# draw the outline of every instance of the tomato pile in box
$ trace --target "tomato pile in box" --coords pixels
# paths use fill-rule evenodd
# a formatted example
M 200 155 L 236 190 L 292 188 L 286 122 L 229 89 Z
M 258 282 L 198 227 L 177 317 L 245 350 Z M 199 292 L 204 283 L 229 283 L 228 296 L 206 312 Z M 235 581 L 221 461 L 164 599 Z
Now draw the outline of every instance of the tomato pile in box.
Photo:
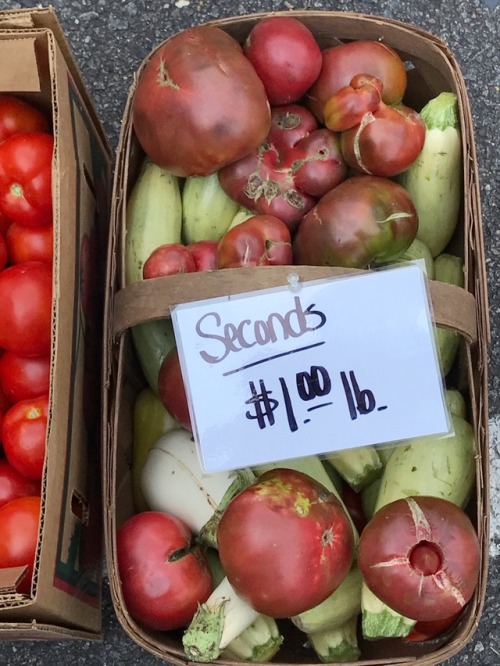
M 393 657 L 366 645 L 389 645 L 394 657 L 431 652 L 442 635 L 445 642 L 476 602 L 481 581 L 482 545 L 474 514 L 478 445 L 469 381 L 470 350 L 456 329 L 437 324 L 435 333 L 454 435 L 411 439 L 396 447 L 371 446 L 208 475 L 201 468 L 192 435 L 190 414 L 168 307 L 187 296 L 183 284 L 192 285 L 188 300 L 207 297 L 217 278 L 234 278 L 234 293 L 271 285 L 264 280 L 255 286 L 256 267 L 298 266 L 348 270 L 373 268 L 416 259 L 423 260 L 428 279 L 464 291 L 468 266 L 460 243 L 464 163 L 460 96 L 453 85 L 441 83 L 434 95 L 413 91 L 406 62 L 387 42 L 370 39 L 335 40 L 326 48 L 305 23 L 288 14 L 254 19 L 241 42 L 215 24 L 186 29 L 161 44 L 143 64 L 130 99 L 115 185 L 127 182 L 121 210 L 121 282 L 113 313 L 116 336 L 129 327 L 136 361 L 124 363 L 127 349 L 120 338 L 118 394 L 110 413 L 118 439 L 131 427 L 131 481 L 123 485 L 120 440 L 116 457 L 117 522 L 112 514 L 112 576 L 116 563 L 115 601 L 127 611 L 118 617 L 141 644 L 173 661 L 282 660 L 352 662 L 371 656 Z
M 27 571 L 18 588 L 19 592 L 29 593 L 39 530 L 41 484 L 45 455 L 51 359 L 53 234 L 51 176 L 52 170 L 53 138 L 48 120 L 40 110 L 15 96 L 0 95 L 0 396 L 0 414 L 2 454 L 0 461 L 0 567 L 28 566 Z

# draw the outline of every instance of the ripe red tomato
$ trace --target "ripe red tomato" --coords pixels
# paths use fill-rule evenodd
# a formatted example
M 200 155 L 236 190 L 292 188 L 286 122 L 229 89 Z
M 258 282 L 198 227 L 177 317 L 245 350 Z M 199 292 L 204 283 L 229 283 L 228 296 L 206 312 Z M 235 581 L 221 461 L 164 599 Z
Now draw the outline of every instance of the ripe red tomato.
M 0 508 L 0 568 L 5 568 L 27 566 L 26 573 L 16 590 L 21 593 L 29 594 L 31 586 L 36 549 L 38 540 L 41 504 L 40 496 L 17 498 Z
M 169 413 L 182 427 L 191 432 L 192 428 L 187 400 L 180 364 L 177 348 L 176 346 L 165 357 L 161 365 L 158 377 L 158 391 L 160 399 L 162 403 Z
M 31 356 L 50 354 L 52 334 L 52 267 L 46 263 L 33 261 L 16 264 L 6 269 L 0 273 L 0 347 L 21 354 Z
M 5 413 L 2 425 L 2 438 L 5 454 L 8 461 L 14 468 L 29 479 L 38 480 L 42 478 L 46 447 L 47 423 L 49 399 L 47 395 L 33 399 L 20 401 L 16 403 Z
M 0 507 L 17 498 L 29 496 L 40 496 L 41 492 L 41 484 L 39 480 L 32 480 L 27 478 L 21 474 L 5 459 L 0 459 Z
M 195 272 L 196 270 L 194 259 L 185 246 L 179 243 L 173 243 L 159 246 L 153 251 L 145 262 L 143 268 L 143 278 L 148 279 L 182 273 Z
M 230 501 L 219 522 L 217 539 L 221 564 L 231 585 L 258 612 L 277 618 L 291 617 L 314 607 L 332 594 L 345 578 L 351 566 L 354 546 L 353 530 L 346 512 L 334 494 L 308 476 L 294 470 L 278 468 L 263 474 L 252 484 Z
M 0 143 L 0 211 L 13 221 L 26 226 L 36 226 L 50 223 L 52 219 L 52 193 L 51 189 L 52 173 L 53 137 L 46 133 L 26 133 L 12 136 Z
M 292 263 L 291 234 L 286 224 L 278 218 L 272 215 L 256 215 L 228 230 L 219 242 L 218 251 L 218 268 L 232 268 L 250 266 L 285 265 Z
M 5 234 L 7 230 L 11 223 L 11 220 L 5 216 L 0 213 L 0 233 Z
M 0 272 L 4 269 L 7 264 L 8 255 L 7 248 L 7 244 L 3 234 L 0 231 Z
M 312 33 L 303 23 L 292 17 L 275 16 L 262 19 L 253 27 L 243 46 L 243 52 L 253 65 L 263 83 L 271 105 L 287 104 L 298 100 L 313 84 L 320 73 L 322 62 L 321 50 Z
M 218 241 L 203 240 L 205 241 L 197 241 L 186 245 L 186 249 L 191 255 L 194 261 L 196 271 L 217 270 L 217 253 Z
M 48 121 L 41 111 L 18 97 L 11 95 L 2 94 L 0 97 L 0 142 L 16 134 L 31 132 L 50 132 L 50 127 Z
M 117 530 L 117 557 L 122 589 L 127 609 L 134 619 L 155 630 L 168 630 L 183 627 L 190 622 L 199 605 L 207 600 L 213 588 L 212 576 L 205 556 L 199 545 L 193 542 L 189 528 L 180 520 L 166 513 L 147 511 L 134 515 Z
M 11 404 L 5 395 L 0 384 L 0 444 L 2 441 L 2 436 L 1 431 L 3 420 L 4 415 L 8 410 L 10 408 Z
M 12 223 L 9 227 L 6 233 L 6 242 L 8 250 L 9 260 L 11 264 L 27 261 L 43 261 L 47 263 L 52 263 L 53 259 L 53 224 L 51 223 L 40 226 L 32 227 L 23 226 L 17 223 Z
M 50 373 L 51 363 L 50 356 L 46 355 L 34 357 L 28 357 L 20 355 L 14 352 L 6 351 L 0 358 L 0 386 L 3 391 L 11 403 L 37 397 L 44 394 L 48 394 L 50 381 Z

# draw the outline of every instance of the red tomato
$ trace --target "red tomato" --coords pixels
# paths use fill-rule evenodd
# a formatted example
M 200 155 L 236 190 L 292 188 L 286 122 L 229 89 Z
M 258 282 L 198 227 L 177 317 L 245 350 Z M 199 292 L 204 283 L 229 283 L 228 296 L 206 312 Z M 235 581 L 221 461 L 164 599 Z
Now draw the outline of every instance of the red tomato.
M 0 358 L 0 386 L 7 397 L 13 403 L 23 400 L 37 397 L 44 394 L 48 394 L 50 381 L 50 375 L 51 361 L 49 355 L 34 357 L 28 357 L 20 355 L 14 352 L 6 351 Z
M 253 27 L 243 46 L 243 52 L 253 65 L 263 83 L 271 105 L 287 104 L 298 100 L 311 86 L 319 75 L 322 64 L 322 54 L 319 46 L 310 30 L 301 22 L 291 17 L 276 16 L 262 19 Z
M 406 170 L 417 158 L 423 148 L 426 132 L 426 126 L 418 113 L 405 105 L 388 106 L 381 102 L 375 111 L 367 113 L 359 124 L 343 132 L 340 141 L 342 153 L 348 165 L 357 172 L 384 177 L 392 177 Z
M 2 441 L 2 436 L 1 431 L 3 420 L 4 415 L 8 410 L 10 408 L 11 404 L 5 395 L 0 384 L 0 444 Z
M 34 399 L 24 400 L 14 404 L 5 414 L 2 425 L 2 440 L 6 457 L 10 464 L 23 475 L 30 479 L 38 480 L 42 478 L 46 446 L 48 407 L 49 402 L 47 394 Z
M 0 233 L 5 234 L 7 230 L 11 223 L 11 220 L 5 216 L 0 213 Z
M 2 94 L 0 97 L 0 142 L 11 136 L 17 134 L 32 132 L 50 132 L 50 127 L 48 121 L 41 111 L 18 97 L 11 95 Z
M 127 609 L 133 618 L 153 629 L 162 631 L 183 627 L 190 622 L 199 605 L 207 600 L 213 588 L 212 578 L 205 555 L 199 546 L 193 541 L 189 528 L 180 520 L 166 513 L 147 511 L 135 515 L 124 523 L 117 532 L 117 557 L 122 589 Z
M 7 250 L 7 244 L 3 234 L 0 231 L 0 272 L 4 269 L 7 264 L 8 253 Z
M 425 622 L 424 621 L 416 622 L 412 631 L 403 640 L 406 642 L 421 642 L 431 640 L 439 636 L 449 629 L 458 619 L 463 611 L 460 611 L 450 617 L 440 620 Z
M 324 119 L 323 113 L 326 102 L 342 88 L 349 86 L 352 80 L 356 75 L 363 74 L 378 78 L 382 83 L 382 100 L 387 104 L 394 104 L 400 102 L 406 90 L 407 80 L 405 65 L 397 53 L 383 42 L 364 40 L 358 40 L 325 49 L 322 54 L 323 60 L 321 71 L 314 84 L 307 93 L 307 104 L 321 123 Z
M 31 356 L 50 354 L 52 333 L 52 268 L 45 262 L 25 262 L 9 267 L 0 273 L 0 347 L 21 354 Z
M 143 268 L 143 278 L 148 279 L 182 273 L 195 272 L 196 266 L 193 258 L 184 245 L 176 243 L 171 244 L 165 244 L 158 247 L 153 251 L 145 262 Z
M 8 250 L 9 260 L 11 264 L 27 261 L 43 261 L 47 263 L 52 263 L 53 259 L 53 224 L 51 223 L 40 226 L 33 227 L 29 227 L 16 223 L 12 223 L 9 227 L 6 233 L 6 241 Z
M 46 133 L 30 133 L 11 136 L 0 144 L 0 211 L 13 221 L 26 226 L 36 226 L 50 223 L 52 219 L 52 193 L 51 189 L 52 173 L 53 137 Z
M 26 594 L 30 592 L 33 569 L 39 533 L 41 502 L 40 496 L 34 497 L 24 497 L 13 500 L 0 508 L 0 568 L 5 568 L 27 566 L 27 572 L 18 586 L 17 591 Z
M 221 564 L 231 585 L 258 612 L 277 618 L 290 617 L 315 607 L 335 591 L 348 573 L 352 563 L 354 544 L 353 530 L 346 512 L 334 494 L 308 476 L 294 470 L 277 468 L 264 473 L 251 485 L 230 501 L 219 522 L 217 539 Z
M 218 251 L 218 269 L 252 266 L 279 265 L 292 264 L 291 236 L 287 225 L 277 217 L 270 215 L 256 215 L 235 226 L 224 234 L 219 242 Z
M 195 265 L 196 271 L 214 270 L 217 269 L 217 253 L 218 241 L 203 240 L 205 241 L 197 241 L 186 245 L 186 250 L 192 255 Z
M 416 496 L 393 501 L 377 511 L 360 536 L 358 555 L 359 568 L 368 587 L 382 601 L 398 613 L 418 621 L 432 621 L 445 619 L 460 611 L 472 597 L 478 581 L 481 554 L 477 535 L 471 521 L 464 511 L 451 502 L 438 497 Z
M 0 507 L 17 498 L 29 496 L 40 496 L 41 492 L 41 484 L 39 480 L 32 480 L 27 478 L 21 474 L 5 459 L 0 459 Z
M 160 399 L 162 403 L 169 413 L 182 427 L 191 432 L 192 428 L 185 389 L 183 380 L 177 348 L 175 347 L 165 357 L 160 368 L 158 379 L 158 391 Z

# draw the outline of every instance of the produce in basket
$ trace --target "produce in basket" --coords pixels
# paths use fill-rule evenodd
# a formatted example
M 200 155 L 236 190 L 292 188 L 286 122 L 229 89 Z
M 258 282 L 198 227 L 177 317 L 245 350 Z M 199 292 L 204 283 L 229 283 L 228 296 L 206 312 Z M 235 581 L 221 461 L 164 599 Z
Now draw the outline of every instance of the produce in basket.
M 471 598 L 477 583 L 480 564 L 480 550 L 476 532 L 466 513 L 447 499 L 426 496 L 404 498 L 387 504 L 376 513 L 361 534 L 359 546 L 358 561 L 365 582 L 374 593 L 394 610 L 412 619 L 428 621 L 443 620 L 458 613 Z
M 353 555 L 353 536 L 351 526 L 345 511 L 335 495 L 306 475 L 286 468 L 278 468 L 264 473 L 254 483 L 231 500 L 221 517 L 217 532 L 217 542 L 222 565 L 230 583 L 257 611 L 272 617 L 290 617 L 318 605 L 340 585 L 350 569 Z
M 262 82 L 236 40 L 219 28 L 211 26 L 199 26 L 182 31 L 162 44 L 151 57 L 140 74 L 133 102 L 133 120 L 135 133 L 146 154 L 157 164 L 180 176 L 208 176 L 221 167 L 242 157 L 255 149 L 265 138 L 270 128 L 270 108 Z

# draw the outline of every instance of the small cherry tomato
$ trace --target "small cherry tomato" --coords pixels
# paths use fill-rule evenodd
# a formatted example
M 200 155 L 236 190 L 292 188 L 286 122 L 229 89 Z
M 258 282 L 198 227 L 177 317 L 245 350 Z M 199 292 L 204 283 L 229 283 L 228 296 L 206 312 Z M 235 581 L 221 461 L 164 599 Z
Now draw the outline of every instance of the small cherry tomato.
M 48 406 L 49 402 L 47 394 L 34 399 L 24 400 L 14 404 L 5 414 L 2 425 L 2 439 L 6 458 L 15 469 L 28 478 L 38 480 L 42 478 L 43 468 L 45 457 L 47 428 Z
M 29 357 L 6 350 L 0 358 L 0 386 L 7 398 L 13 403 L 47 394 L 49 390 L 51 361 L 49 355 Z
M 32 480 L 27 478 L 21 474 L 5 459 L 0 459 L 0 507 L 17 498 L 29 496 L 40 496 L 41 492 L 41 484 L 39 480 Z
M 42 112 L 22 99 L 12 95 L 0 94 L 0 141 L 17 134 L 32 132 L 50 132 L 50 127 L 48 121 Z
M 16 264 L 7 268 L 0 273 L 0 347 L 26 356 L 38 356 L 50 353 L 52 334 L 52 268 L 48 263 L 31 261 Z
M 221 238 L 218 248 L 218 269 L 253 266 L 278 265 L 286 265 L 292 263 L 291 235 L 287 225 L 280 219 L 271 215 L 256 215 L 233 227 Z
M 43 261 L 47 263 L 52 263 L 53 259 L 53 224 L 51 223 L 40 226 L 33 227 L 29 227 L 16 223 L 12 223 L 9 227 L 6 233 L 6 241 L 8 252 L 9 260 L 11 264 L 20 263 L 27 261 Z
M 46 133 L 26 133 L 12 136 L 0 143 L 0 211 L 13 221 L 26 226 L 36 226 L 50 223 L 52 219 L 52 192 L 51 188 L 52 174 L 53 137 Z
M 38 541 L 41 505 L 41 500 L 39 496 L 17 498 L 0 508 L 0 568 L 6 568 L 27 566 L 27 571 L 17 587 L 17 591 L 24 594 L 29 594 L 31 586 L 35 556 Z

